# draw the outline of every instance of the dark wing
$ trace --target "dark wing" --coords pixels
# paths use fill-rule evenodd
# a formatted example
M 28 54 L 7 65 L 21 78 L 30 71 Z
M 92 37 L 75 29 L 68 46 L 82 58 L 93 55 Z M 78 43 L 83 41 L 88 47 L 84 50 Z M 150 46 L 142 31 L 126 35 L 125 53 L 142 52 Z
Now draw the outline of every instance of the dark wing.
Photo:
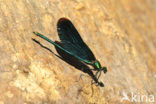
M 88 61 L 92 62 L 90 61 L 95 61 L 95 57 L 92 52 L 89 48 L 84 42 L 80 36 L 78 32 L 74 26 L 69 20 L 65 18 L 61 18 L 58 22 L 57 24 L 57 28 L 58 34 L 62 44 L 63 44 L 63 49 L 64 47 L 67 51 L 71 52 L 76 58 L 77 56 L 79 57 L 84 60 L 81 61 Z

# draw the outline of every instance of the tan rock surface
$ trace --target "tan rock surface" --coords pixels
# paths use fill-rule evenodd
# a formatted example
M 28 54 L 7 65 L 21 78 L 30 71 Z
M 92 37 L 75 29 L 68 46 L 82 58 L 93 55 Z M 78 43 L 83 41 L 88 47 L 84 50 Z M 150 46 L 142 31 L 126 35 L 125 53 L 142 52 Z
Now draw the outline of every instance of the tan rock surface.
M 127 101 L 121 102 L 124 91 L 131 99 L 131 91 L 138 96 L 146 95 L 150 101 L 150 95 L 155 97 L 154 102 L 156 102 L 156 26 L 156 0 L 78 0 L 68 0 L 64 1 L 52 0 L 0 0 L 0 104 L 54 104 L 52 103 L 60 104 L 105 104 L 135 103 L 132 101 Z M 65 17 L 70 19 L 80 33 L 82 38 L 86 42 L 102 65 L 108 67 L 108 72 L 101 75 L 100 80 L 104 83 L 105 87 L 97 87 L 93 85 L 94 92 L 92 97 L 91 83 L 90 82 L 92 79 L 86 74 L 63 61 L 47 50 L 43 48 L 31 39 L 33 38 L 40 42 L 43 45 L 47 47 L 55 53 L 57 53 L 53 45 L 35 35 L 31 32 L 36 31 L 41 33 L 53 40 L 59 40 L 57 33 L 56 25 L 59 18 Z M 149 103 L 151 102 L 144 99 L 142 103 Z M 82 76 L 82 80 L 78 81 L 81 74 L 86 76 Z M 140 103 L 137 99 L 136 103 Z

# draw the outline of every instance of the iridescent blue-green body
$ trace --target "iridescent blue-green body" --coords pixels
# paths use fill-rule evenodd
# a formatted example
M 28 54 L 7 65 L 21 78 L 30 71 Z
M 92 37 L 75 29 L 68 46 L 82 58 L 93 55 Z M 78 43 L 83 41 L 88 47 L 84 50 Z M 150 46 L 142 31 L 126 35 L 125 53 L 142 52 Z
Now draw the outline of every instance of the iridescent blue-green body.
M 104 73 L 108 70 L 104 67 L 101 67 L 101 65 L 98 60 L 97 61 L 94 55 L 90 49 L 85 43 L 80 36 L 78 32 L 74 26 L 70 21 L 71 20 L 69 20 L 65 18 L 61 18 L 61 20 L 60 18 L 57 24 L 57 29 L 59 37 L 61 41 L 62 46 L 59 45 L 46 37 L 41 34 L 37 32 L 32 32 L 35 34 L 38 36 L 39 36 L 44 39 L 51 43 L 57 47 L 63 50 L 69 54 L 80 60 L 85 63 L 91 65 L 96 69 L 99 71 L 104 71 Z

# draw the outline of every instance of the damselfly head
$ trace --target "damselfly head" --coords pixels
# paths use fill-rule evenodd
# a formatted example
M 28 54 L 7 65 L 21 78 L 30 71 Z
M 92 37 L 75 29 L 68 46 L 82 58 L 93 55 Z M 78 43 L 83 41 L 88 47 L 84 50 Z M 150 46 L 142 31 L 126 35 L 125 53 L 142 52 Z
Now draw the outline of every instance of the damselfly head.
M 107 72 L 107 68 L 106 67 L 102 67 L 101 69 L 105 74 Z

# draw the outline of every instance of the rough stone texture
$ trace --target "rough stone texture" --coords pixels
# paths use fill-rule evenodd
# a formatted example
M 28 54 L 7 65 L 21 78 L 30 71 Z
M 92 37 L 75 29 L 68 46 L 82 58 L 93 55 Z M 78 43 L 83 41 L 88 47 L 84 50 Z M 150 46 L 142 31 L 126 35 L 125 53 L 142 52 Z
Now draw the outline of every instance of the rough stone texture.
M 128 101 L 120 102 L 125 92 L 131 99 L 131 91 L 138 96 L 146 95 L 150 101 L 150 95 L 156 96 L 156 20 L 156 0 L 78 0 L 68 0 L 64 1 L 52 0 L 0 0 L 0 104 L 51 104 L 55 103 L 58 104 L 82 104 L 86 103 L 93 104 L 104 104 L 135 103 L 132 101 Z M 32 40 L 32 38 L 37 40 L 43 45 L 47 47 L 55 53 L 57 53 L 53 45 L 35 35 L 31 32 L 36 31 L 41 33 L 53 40 L 59 40 L 57 33 L 56 26 L 58 19 L 62 17 L 65 17 L 71 20 L 81 35 L 83 39 L 88 45 L 91 48 L 97 59 L 99 59 L 102 65 L 108 67 L 108 72 L 101 75 L 100 80 L 104 83 L 105 87 L 98 87 L 93 85 L 94 92 L 92 97 L 91 80 L 88 74 L 86 74 L 63 61 L 46 49 L 43 48 L 38 44 Z M 82 73 L 84 75 L 80 81 L 79 78 Z M 145 100 L 140 103 L 150 103 Z M 156 103 L 156 98 L 154 100 Z M 137 99 L 137 103 L 139 103 Z

